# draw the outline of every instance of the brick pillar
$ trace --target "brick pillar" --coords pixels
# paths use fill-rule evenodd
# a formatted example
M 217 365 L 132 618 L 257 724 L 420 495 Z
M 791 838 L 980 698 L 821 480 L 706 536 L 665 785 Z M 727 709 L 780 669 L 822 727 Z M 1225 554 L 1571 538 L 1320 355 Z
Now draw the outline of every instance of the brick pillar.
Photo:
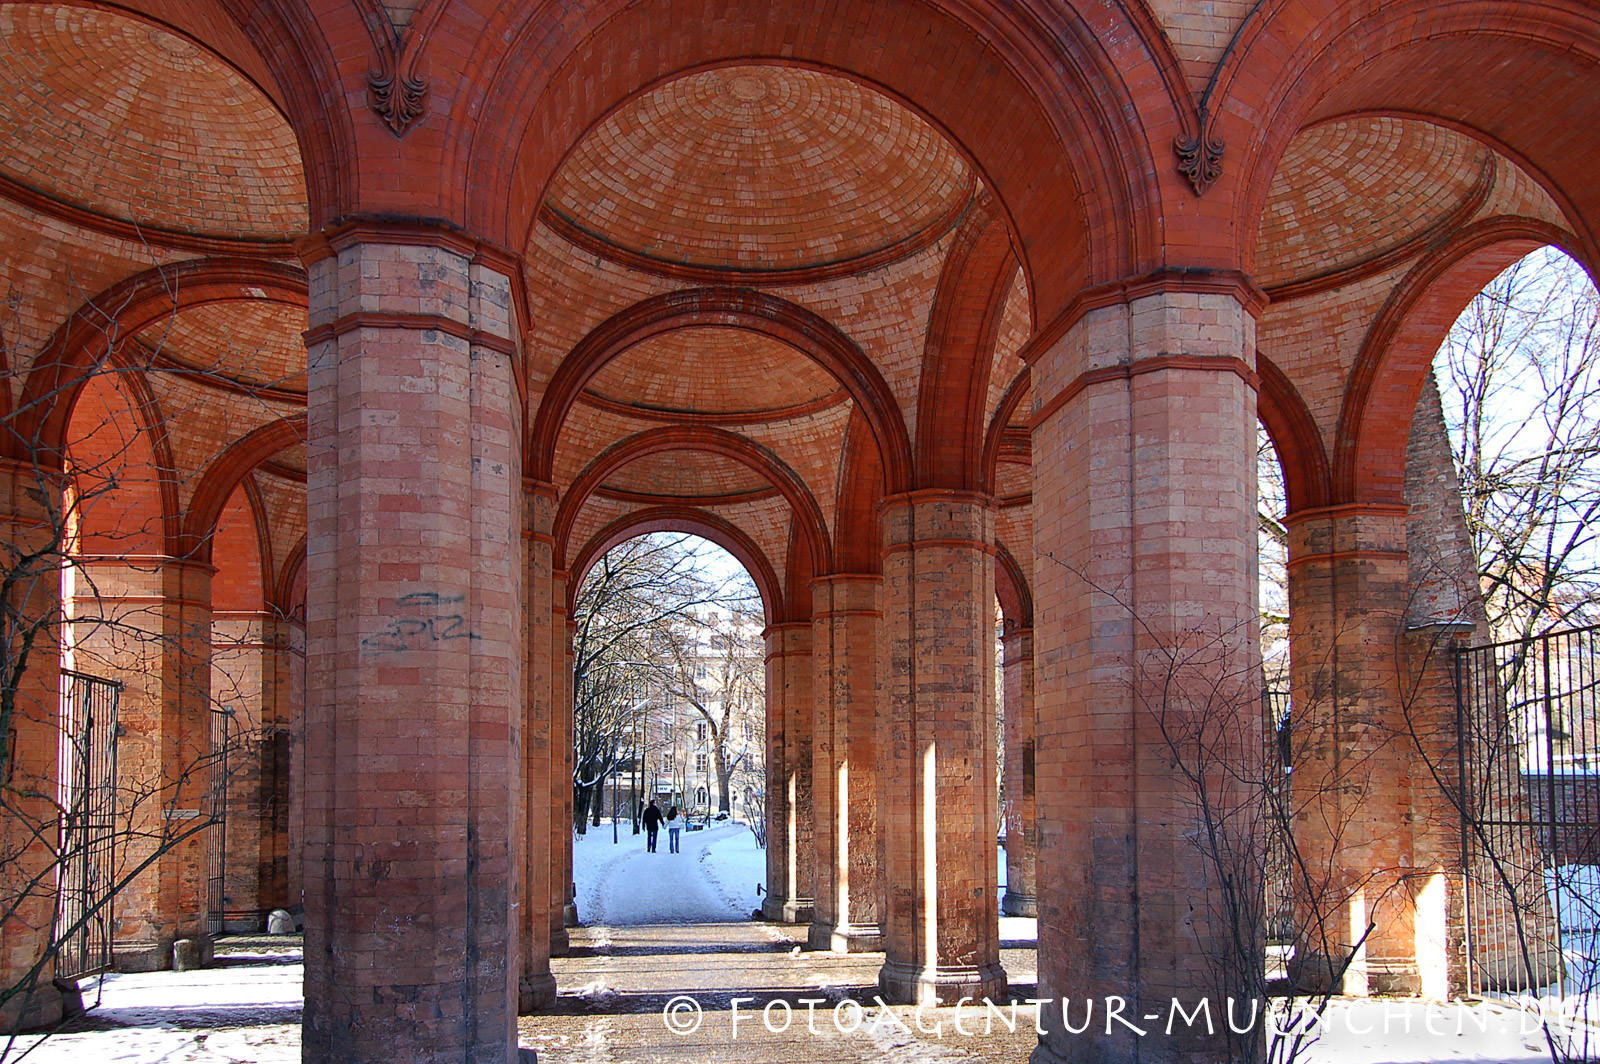
M 1297 900 L 1299 979 L 1305 986 L 1324 986 L 1346 957 L 1353 957 L 1338 989 L 1345 994 L 1391 993 L 1448 995 L 1453 954 L 1448 940 L 1459 937 L 1460 903 L 1444 873 L 1458 865 L 1454 814 L 1417 750 L 1420 739 L 1431 762 L 1454 774 L 1454 706 L 1437 692 L 1448 690 L 1446 635 L 1408 615 L 1424 609 L 1412 581 L 1417 575 L 1407 547 L 1408 507 L 1373 503 L 1289 514 L 1294 831 L 1313 873 L 1313 886 Z M 1415 667 L 1427 670 L 1426 680 L 1409 675 Z
M 0 780 L 16 789 L 6 795 L 7 809 L 0 817 L 0 898 L 10 908 L 0 939 L 0 980 L 6 986 L 20 985 L 37 963 L 32 993 L 16 995 L 0 1007 L 0 1034 L 57 1023 L 62 1018 L 62 995 L 51 985 L 56 966 L 46 955 L 56 904 L 51 850 L 31 828 L 52 830 L 58 814 L 50 798 L 28 800 L 28 792 L 51 796 L 57 793 L 59 759 L 61 580 L 56 561 L 47 556 L 31 577 L 19 554 L 47 548 L 60 528 L 44 502 L 51 497 L 59 513 L 60 487 L 50 475 L 37 473 L 32 464 L 0 459 L 0 521 L 4 526 L 7 574 L 20 577 L 15 607 L 20 624 L 0 627 L 7 670 L 24 666 L 0 733 L 9 755 Z M 29 628 L 36 632 L 24 664 L 21 641 Z
M 883 616 L 877 604 L 882 582 L 878 576 L 834 575 L 813 581 L 813 789 L 816 851 L 815 912 L 809 936 L 809 946 L 843 953 L 880 950 L 876 758 L 876 716 L 879 701 L 878 646 Z
M 1241 1056 L 1227 1045 L 1227 1026 L 1145 1024 L 1140 1018 L 1180 1000 L 1186 1008 L 1252 993 L 1259 987 L 1260 927 L 1256 822 L 1247 816 L 1224 836 L 1242 855 L 1224 869 L 1207 853 L 1194 788 L 1174 768 L 1173 739 L 1185 739 L 1185 763 L 1203 774 L 1218 813 L 1249 812 L 1250 797 L 1234 772 L 1261 762 L 1256 596 L 1254 319 L 1241 302 L 1249 286 L 1237 290 L 1157 293 L 1091 311 L 1032 362 L 1034 484 L 1038 955 L 1039 997 L 1050 998 L 1033 1064 L 1210 1061 Z M 1110 997 L 1122 998 L 1143 1036 L 1103 1016 Z M 1071 1025 L 1080 1025 L 1088 999 L 1098 1003 L 1094 1024 L 1074 1035 L 1063 1024 L 1062 999 L 1071 999 Z M 1236 923 L 1225 916 L 1224 883 L 1235 886 L 1245 907 Z
M 445 234 L 372 228 L 339 230 L 307 254 L 310 296 L 307 508 L 306 948 L 303 1056 L 307 1062 L 503 1062 L 515 1060 L 521 889 L 515 858 L 522 787 L 521 432 L 508 269 L 483 262 L 479 248 Z
M 814 914 L 815 845 L 812 800 L 812 632 L 810 623 L 796 622 L 769 626 L 765 632 L 768 712 L 767 805 L 768 833 L 767 858 L 767 896 L 762 908 L 766 919 L 790 923 L 809 922 Z
M 165 953 L 178 938 L 200 941 L 201 956 L 209 961 L 209 875 L 222 872 L 208 861 L 208 837 L 223 830 L 220 825 L 193 834 L 186 830 L 192 818 L 221 817 L 225 811 L 226 785 L 213 743 L 213 714 L 232 708 L 212 702 L 212 627 L 211 580 L 216 570 L 208 563 L 167 558 L 160 569 L 163 587 L 161 659 L 162 666 L 161 795 L 164 840 L 168 847 L 156 864 L 159 885 L 156 906 L 159 943 Z M 236 710 L 228 723 L 230 755 L 244 756 L 246 721 Z
M 554 659 L 560 663 L 552 685 L 559 710 L 553 714 L 552 749 L 552 876 L 551 956 L 566 956 L 570 948 L 568 929 L 579 924 L 573 881 L 574 799 L 573 789 L 574 765 L 575 643 L 576 624 L 567 611 L 567 573 L 557 571 L 553 576 L 553 601 L 558 604 L 553 614 L 552 636 L 557 642 Z
M 881 915 L 886 959 L 878 980 L 889 1001 L 953 1003 L 962 996 L 1003 1000 L 1007 978 L 999 963 L 996 852 L 994 609 L 994 509 L 987 496 L 951 491 L 923 491 L 888 499 L 883 506 L 884 696 L 877 726 L 880 848 L 887 904 Z
M 1033 654 L 1033 629 L 1014 629 L 1003 637 L 1003 660 L 1005 751 L 1004 763 L 1006 886 L 1001 909 L 1008 916 L 1036 917 L 1038 913 L 1035 889 L 1035 736 Z
M 289 619 L 286 625 L 289 652 L 287 666 L 289 740 L 287 818 L 287 891 L 290 908 L 303 912 L 304 894 L 305 821 L 304 795 L 305 769 L 306 644 L 304 618 L 296 616 Z
M 559 778 L 559 745 L 556 741 L 554 689 L 558 677 L 559 649 L 555 637 L 552 558 L 554 543 L 552 532 L 556 496 L 554 486 L 526 480 L 523 489 L 524 600 L 525 636 L 524 798 L 526 809 L 525 834 L 517 862 L 523 871 L 521 908 L 522 952 L 518 1012 L 525 1015 L 554 1005 L 558 986 L 549 966 L 552 938 L 550 920 L 556 829 L 561 826 L 554 797 Z

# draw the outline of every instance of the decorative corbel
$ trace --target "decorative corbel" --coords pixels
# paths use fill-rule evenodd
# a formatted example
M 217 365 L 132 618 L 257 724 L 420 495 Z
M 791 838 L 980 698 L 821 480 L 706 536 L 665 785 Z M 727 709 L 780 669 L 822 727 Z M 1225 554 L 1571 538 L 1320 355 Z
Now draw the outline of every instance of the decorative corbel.
M 379 69 L 368 73 L 368 104 L 396 137 L 402 137 L 426 112 L 428 89 L 427 79 L 418 73 L 421 36 L 403 32 L 385 36 L 378 48 Z
M 1208 130 L 1208 116 L 1203 108 L 1199 114 L 1197 134 L 1178 136 L 1173 143 L 1178 159 L 1178 169 L 1190 182 L 1197 196 L 1202 196 L 1223 174 L 1222 158 L 1225 145 L 1221 137 L 1213 137 Z

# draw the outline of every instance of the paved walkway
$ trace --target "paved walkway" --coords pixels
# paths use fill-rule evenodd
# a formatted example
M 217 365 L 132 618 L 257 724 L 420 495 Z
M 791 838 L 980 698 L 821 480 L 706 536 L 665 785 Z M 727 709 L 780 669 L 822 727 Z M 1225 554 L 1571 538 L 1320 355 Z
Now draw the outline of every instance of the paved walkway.
M 745 921 L 740 922 L 620 928 L 596 925 L 572 930 L 572 955 L 552 961 L 562 990 L 555 1013 L 519 1021 L 520 1043 L 535 1047 L 545 1064 L 655 1064 L 661 1062 L 744 1064 L 904 1062 L 908 1064 L 967 1061 L 1021 1064 L 1037 1042 L 1028 1010 L 1019 1008 L 1016 1033 L 999 1024 L 985 1035 L 981 1013 L 968 1012 L 965 1035 L 955 1031 L 953 1010 L 931 1010 L 923 1019 L 924 1028 L 943 1027 L 937 1034 L 918 1031 L 915 1011 L 908 1008 L 882 1009 L 872 1002 L 883 954 L 840 955 L 804 951 L 805 928 Z M 1002 958 L 1019 998 L 1033 994 L 1033 949 L 1005 949 Z

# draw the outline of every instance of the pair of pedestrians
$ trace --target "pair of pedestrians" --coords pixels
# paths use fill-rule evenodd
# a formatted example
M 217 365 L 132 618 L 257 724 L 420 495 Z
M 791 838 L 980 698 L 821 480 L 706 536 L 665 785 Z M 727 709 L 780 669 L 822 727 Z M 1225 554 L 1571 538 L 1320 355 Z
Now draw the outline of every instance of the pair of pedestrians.
M 679 820 L 679 811 L 675 804 L 670 806 L 664 816 L 653 798 L 643 813 L 642 819 L 647 835 L 647 852 L 657 852 L 658 831 L 664 820 L 668 829 L 669 853 L 680 853 L 680 840 L 681 824 Z

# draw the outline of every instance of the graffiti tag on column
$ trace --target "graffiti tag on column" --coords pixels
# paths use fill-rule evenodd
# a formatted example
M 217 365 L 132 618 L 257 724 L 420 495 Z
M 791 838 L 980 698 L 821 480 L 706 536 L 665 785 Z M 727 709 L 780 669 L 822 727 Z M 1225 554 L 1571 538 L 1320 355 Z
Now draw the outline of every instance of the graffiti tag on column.
M 432 643 L 461 639 L 475 640 L 481 637 L 470 629 L 464 613 L 449 611 L 465 601 L 464 596 L 448 596 L 433 592 L 414 592 L 401 597 L 396 601 L 397 610 L 416 614 L 391 620 L 384 628 L 362 640 L 363 649 L 379 653 L 402 652 L 420 648 Z

